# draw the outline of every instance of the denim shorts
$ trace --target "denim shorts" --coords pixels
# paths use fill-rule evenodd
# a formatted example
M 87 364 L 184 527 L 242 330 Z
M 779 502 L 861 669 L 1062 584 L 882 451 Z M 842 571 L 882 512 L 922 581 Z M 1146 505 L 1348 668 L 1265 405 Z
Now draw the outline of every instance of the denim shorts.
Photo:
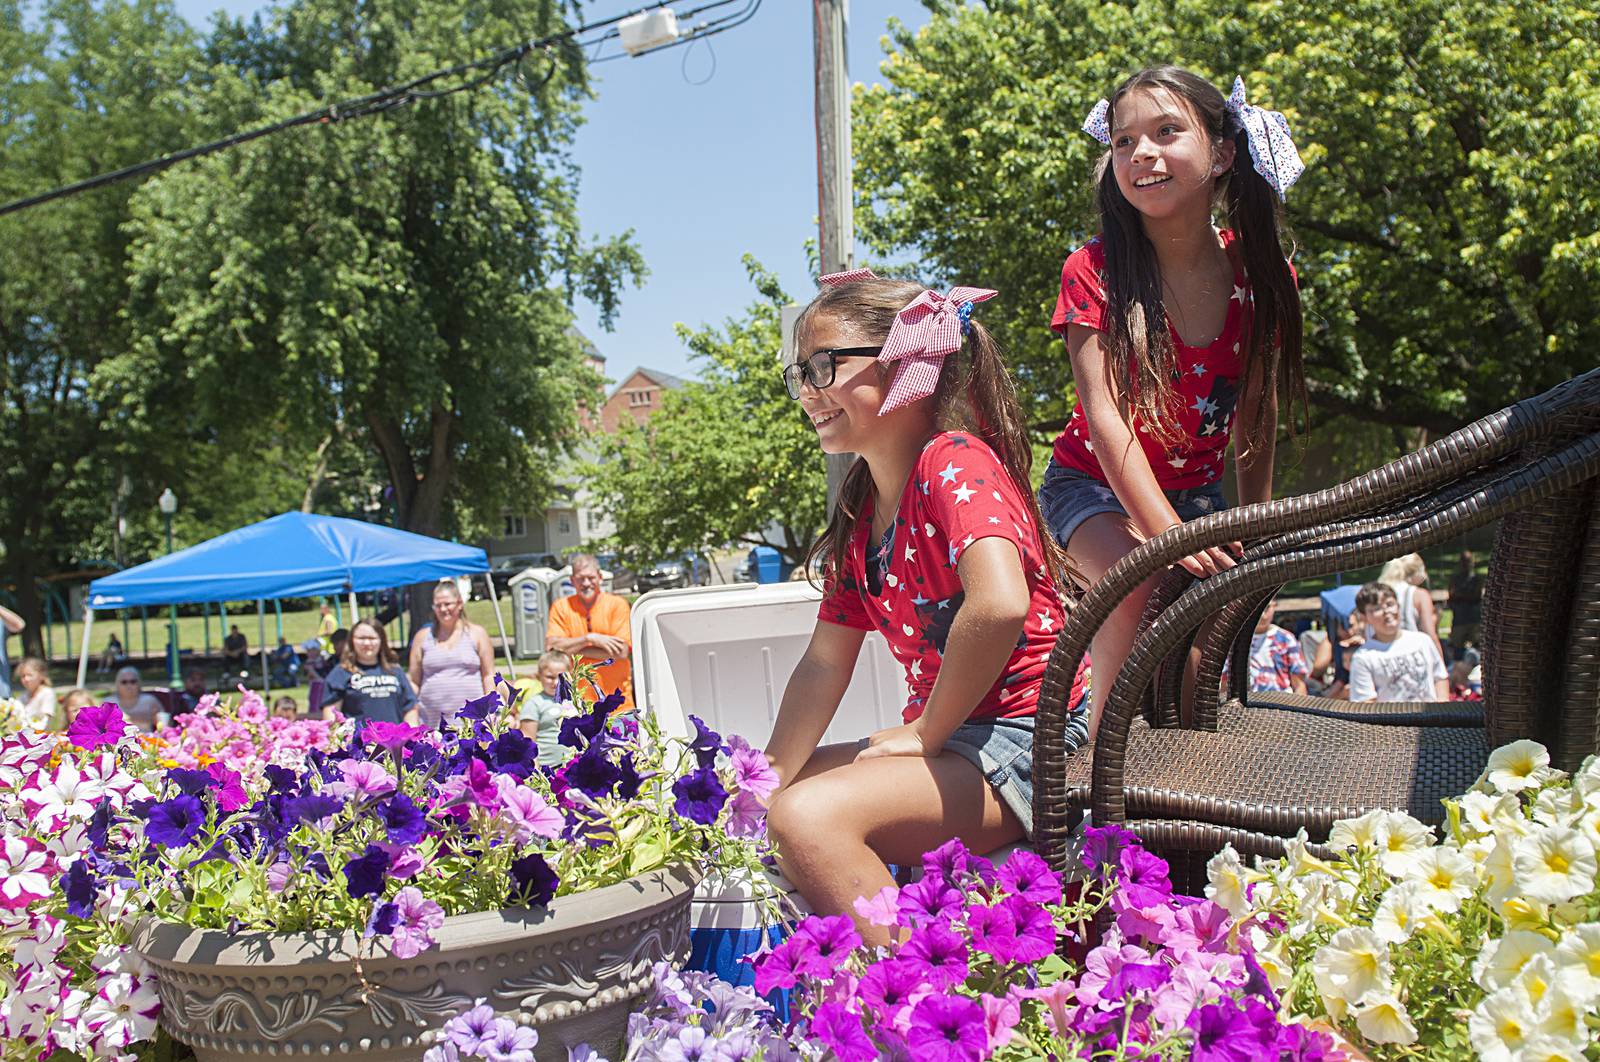
M 1047 527 L 1063 549 L 1067 547 L 1074 532 L 1089 518 L 1104 513 L 1128 514 L 1109 484 L 1078 470 L 1065 468 L 1052 460 L 1048 465 L 1038 496 L 1042 516 Z M 1185 522 L 1221 511 L 1228 507 L 1218 481 L 1205 486 L 1163 492 L 1179 518 Z
M 961 725 L 945 744 L 945 750 L 962 757 L 975 765 L 1007 807 L 1015 814 L 1029 839 L 1033 834 L 1033 742 L 1035 731 L 1035 716 L 974 720 Z M 1068 716 L 1065 734 L 1069 748 L 1079 748 L 1087 742 L 1087 704 L 1085 698 Z

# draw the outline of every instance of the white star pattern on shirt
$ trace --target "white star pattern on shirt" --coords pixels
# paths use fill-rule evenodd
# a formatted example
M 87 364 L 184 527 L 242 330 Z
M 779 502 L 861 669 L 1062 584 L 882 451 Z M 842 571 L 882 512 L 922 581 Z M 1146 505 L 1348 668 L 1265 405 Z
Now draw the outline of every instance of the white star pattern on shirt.
M 1207 420 L 1201 430 L 1201 434 L 1209 436 L 1218 430 L 1215 422 Z
M 908 562 L 913 561 L 916 553 L 916 549 L 908 545 L 906 545 L 904 553 L 904 559 Z
M 950 484 L 954 483 L 956 475 L 964 469 L 954 466 L 953 460 L 951 460 L 944 469 L 938 473 L 942 481 L 946 484 Z
M 968 488 L 964 480 L 961 485 L 953 490 L 957 504 L 964 503 L 970 503 L 970 499 L 978 492 Z
M 912 659 L 909 669 L 910 674 L 915 678 L 920 678 L 922 663 L 921 658 Z
M 1094 453 L 1094 447 L 1091 441 L 1085 439 L 1084 445 L 1087 452 Z
M 1038 613 L 1041 631 L 1045 633 L 1052 632 L 1054 624 L 1053 618 L 1047 610 Z
M 1209 416 L 1217 408 L 1215 404 L 1207 398 L 1202 396 L 1197 396 L 1192 408 L 1203 417 Z
M 1242 286 L 1235 284 L 1233 288 L 1233 293 L 1230 300 L 1236 300 L 1241 302 L 1241 304 L 1245 301 L 1246 291 Z
M 1202 363 L 1197 362 L 1192 368 L 1192 373 L 1197 377 L 1203 377 L 1207 370 L 1206 366 Z
M 975 540 L 973 535 L 967 534 L 961 543 L 961 548 L 965 549 L 971 545 Z
M 989 516 L 988 519 L 988 523 L 992 525 L 999 525 L 1001 521 L 999 517 L 995 516 Z
M 998 491 L 993 491 L 992 494 L 993 498 L 998 502 L 1004 503 L 1004 499 Z
M 912 599 L 912 604 L 915 606 L 920 607 L 928 603 L 928 599 L 923 596 L 919 593 L 916 597 Z
M 1183 456 L 1176 456 L 1168 460 L 1169 465 L 1176 469 L 1182 469 L 1187 462 L 1187 458 Z

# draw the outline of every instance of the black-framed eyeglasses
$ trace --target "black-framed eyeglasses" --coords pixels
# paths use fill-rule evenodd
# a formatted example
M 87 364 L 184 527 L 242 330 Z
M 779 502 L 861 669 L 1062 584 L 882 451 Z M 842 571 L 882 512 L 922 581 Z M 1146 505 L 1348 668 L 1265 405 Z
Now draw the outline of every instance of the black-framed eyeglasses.
M 841 358 L 858 357 L 877 357 L 882 347 L 864 347 L 825 349 L 817 351 L 804 361 L 798 361 L 784 367 L 783 376 L 787 394 L 792 399 L 799 399 L 803 379 L 809 381 L 814 388 L 821 389 L 828 387 L 834 382 L 836 373 L 836 361 Z

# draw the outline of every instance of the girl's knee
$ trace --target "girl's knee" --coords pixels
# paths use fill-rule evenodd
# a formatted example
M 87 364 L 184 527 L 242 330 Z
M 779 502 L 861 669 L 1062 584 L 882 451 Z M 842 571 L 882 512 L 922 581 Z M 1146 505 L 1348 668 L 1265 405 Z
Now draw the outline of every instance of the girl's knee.
M 792 856 L 795 851 L 826 838 L 837 839 L 847 826 L 845 811 L 837 786 L 827 781 L 807 779 L 792 784 L 775 797 L 767 812 L 767 829 L 775 843 Z

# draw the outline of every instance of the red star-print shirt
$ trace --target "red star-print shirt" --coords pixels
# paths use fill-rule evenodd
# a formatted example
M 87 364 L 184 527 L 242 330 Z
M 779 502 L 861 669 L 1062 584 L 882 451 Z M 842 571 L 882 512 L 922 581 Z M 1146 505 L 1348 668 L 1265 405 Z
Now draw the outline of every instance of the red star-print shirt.
M 1168 491 L 1209 485 L 1220 478 L 1231 433 L 1242 366 L 1241 345 L 1250 335 L 1251 298 L 1231 230 L 1221 231 L 1222 244 L 1235 264 L 1235 280 L 1225 323 L 1219 336 L 1205 348 L 1185 345 L 1169 322 L 1179 374 L 1176 390 L 1179 426 L 1185 438 L 1169 450 L 1148 433 L 1135 415 L 1132 426 L 1161 488 Z M 1068 257 L 1063 268 L 1060 296 L 1051 321 L 1052 329 L 1064 336 L 1070 323 L 1104 332 L 1106 307 L 1103 283 L 1104 247 L 1097 236 Z M 1105 481 L 1104 473 L 1094 452 L 1081 402 L 1052 447 L 1055 463 Z
M 980 539 L 999 536 L 1017 545 L 1031 594 L 1030 613 L 1003 672 L 968 718 L 1016 717 L 1034 714 L 1046 662 L 1065 617 L 1025 501 L 996 454 L 984 441 L 963 433 L 935 434 L 919 457 L 880 550 L 869 550 L 870 516 L 864 515 L 851 536 L 844 575 L 830 579 L 818 614 L 821 620 L 862 630 L 880 630 L 905 670 L 910 695 L 902 717 L 909 723 L 920 716 L 938 675 L 950 628 L 965 599 L 956 564 L 966 548 Z M 1069 704 L 1078 705 L 1086 672 L 1080 666 Z M 878 568 L 868 580 L 869 554 Z

